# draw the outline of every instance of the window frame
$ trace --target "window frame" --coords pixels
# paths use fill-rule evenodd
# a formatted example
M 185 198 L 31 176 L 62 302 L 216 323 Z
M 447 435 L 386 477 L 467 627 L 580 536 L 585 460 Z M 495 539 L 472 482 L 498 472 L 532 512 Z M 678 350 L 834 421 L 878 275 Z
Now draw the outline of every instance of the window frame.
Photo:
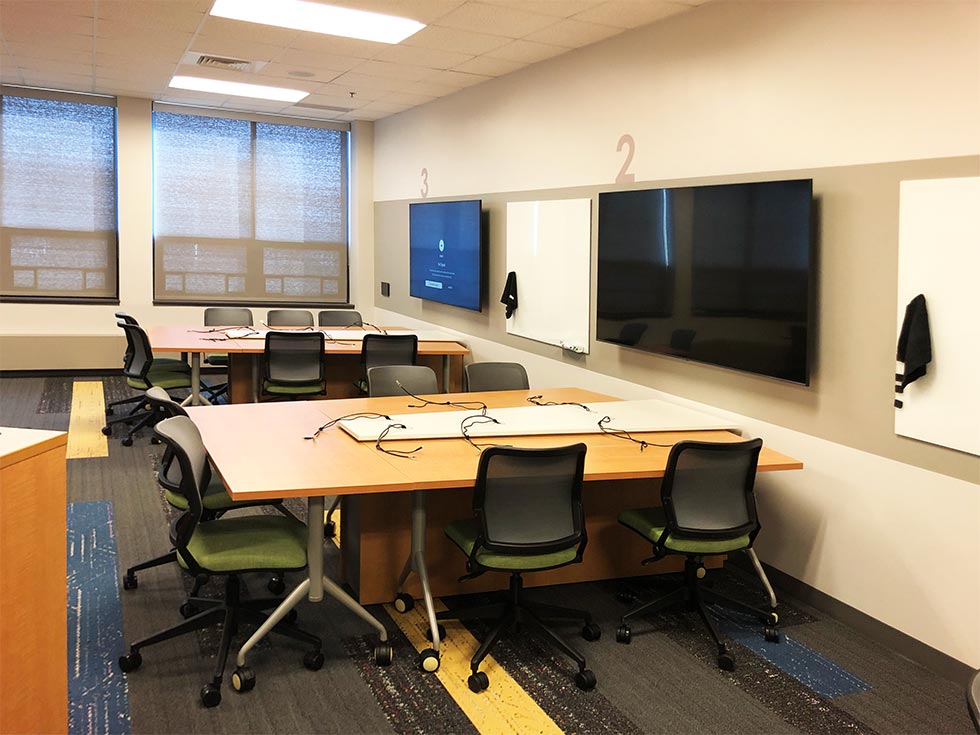
M 4 294 L 0 286 L 0 303 L 61 304 L 86 305 L 116 305 L 120 304 L 119 201 L 119 120 L 117 99 L 113 96 L 44 89 L 15 85 L 0 85 L 0 97 L 14 97 L 93 105 L 111 108 L 114 112 L 112 128 L 113 142 L 113 188 L 114 210 L 113 236 L 107 244 L 107 254 L 110 262 L 106 269 L 112 273 L 112 277 L 106 280 L 112 285 L 113 295 L 92 296 L 60 294 Z M 12 267 L 10 260 L 9 230 L 14 229 L 0 225 L 0 269 L 9 272 Z M 46 227 L 37 230 L 61 232 L 72 231 Z
M 151 284 L 153 306 L 192 306 L 197 307 L 220 306 L 240 306 L 270 308 L 351 308 L 350 286 L 351 152 L 350 124 L 334 121 L 202 107 L 154 101 L 150 120 L 158 112 L 243 121 L 249 122 L 252 145 L 250 164 L 254 175 L 255 165 L 255 123 L 333 130 L 344 133 L 342 148 L 342 172 L 345 208 L 344 219 L 344 248 L 343 277 L 337 279 L 345 285 L 346 301 L 260 299 L 244 294 L 238 297 L 216 299 L 212 297 L 198 298 L 159 298 L 157 289 L 158 247 L 155 221 L 152 234 L 152 275 Z M 154 173 L 153 191 L 151 195 L 151 209 L 156 220 L 156 199 L 155 195 L 156 177 Z M 255 182 L 253 174 L 252 187 L 253 194 L 252 209 L 253 234 L 255 230 Z M 263 241 L 255 237 L 253 243 L 273 243 L 278 241 Z M 202 236 L 194 236 L 202 242 L 214 239 Z M 302 247 L 307 243 L 291 243 Z

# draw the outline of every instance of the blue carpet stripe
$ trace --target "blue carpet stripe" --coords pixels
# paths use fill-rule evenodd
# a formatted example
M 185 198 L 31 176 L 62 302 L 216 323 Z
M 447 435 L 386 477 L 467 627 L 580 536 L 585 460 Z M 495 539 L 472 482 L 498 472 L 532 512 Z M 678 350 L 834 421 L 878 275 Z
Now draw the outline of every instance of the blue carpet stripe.
M 805 645 L 789 637 L 782 631 L 782 641 L 778 643 L 767 642 L 762 634 L 762 626 L 753 620 L 717 606 L 711 606 L 711 610 L 718 621 L 721 633 L 739 643 L 778 667 L 822 697 L 832 699 L 840 696 L 868 691 L 873 687 L 869 684 Z
M 111 735 L 129 735 L 131 727 L 127 686 L 123 675 L 116 666 L 116 660 L 124 651 L 122 612 L 117 571 L 117 551 L 111 502 L 69 503 L 67 510 L 68 663 L 69 735 L 88 735 L 92 733 Z

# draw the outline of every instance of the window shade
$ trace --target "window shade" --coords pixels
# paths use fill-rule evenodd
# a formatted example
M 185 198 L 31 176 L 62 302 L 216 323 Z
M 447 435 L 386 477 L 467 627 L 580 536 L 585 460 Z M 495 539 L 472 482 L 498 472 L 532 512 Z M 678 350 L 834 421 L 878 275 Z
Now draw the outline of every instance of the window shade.
M 347 132 L 342 130 L 155 110 L 153 116 L 154 144 L 154 299 L 159 302 L 244 302 L 343 303 L 348 299 L 347 239 Z
M 51 299 L 115 299 L 117 295 L 116 137 L 115 108 L 100 101 L 91 103 L 3 94 L 0 98 L 0 295 L 4 297 Z

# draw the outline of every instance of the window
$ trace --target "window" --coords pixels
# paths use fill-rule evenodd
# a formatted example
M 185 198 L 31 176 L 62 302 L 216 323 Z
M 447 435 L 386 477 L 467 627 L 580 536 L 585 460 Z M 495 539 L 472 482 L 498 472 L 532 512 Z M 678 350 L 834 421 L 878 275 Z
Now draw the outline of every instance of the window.
M 273 123 L 259 117 L 244 119 L 189 112 L 158 104 L 153 113 L 154 168 L 154 297 L 156 302 L 208 303 L 221 302 L 259 302 L 321 304 L 348 301 L 347 234 L 347 127 L 310 121 L 292 125 L 277 117 Z
M 112 99 L 43 92 L 5 88 L 0 96 L 0 295 L 5 300 L 89 300 L 101 302 L 117 300 L 116 133 L 116 111 Z

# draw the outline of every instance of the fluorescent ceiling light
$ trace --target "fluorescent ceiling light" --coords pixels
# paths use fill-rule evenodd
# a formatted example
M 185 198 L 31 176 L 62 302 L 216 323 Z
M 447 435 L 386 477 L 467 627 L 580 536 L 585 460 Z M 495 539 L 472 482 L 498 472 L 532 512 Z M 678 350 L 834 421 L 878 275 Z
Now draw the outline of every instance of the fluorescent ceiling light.
M 302 0 L 216 0 L 210 12 L 214 16 L 293 29 L 393 44 L 398 43 L 426 26 L 414 20 L 371 12 L 338 7 Z
M 245 83 L 224 81 L 198 77 L 177 75 L 173 77 L 169 85 L 173 88 L 236 96 L 273 100 L 294 103 L 308 96 L 308 92 L 300 90 Z

